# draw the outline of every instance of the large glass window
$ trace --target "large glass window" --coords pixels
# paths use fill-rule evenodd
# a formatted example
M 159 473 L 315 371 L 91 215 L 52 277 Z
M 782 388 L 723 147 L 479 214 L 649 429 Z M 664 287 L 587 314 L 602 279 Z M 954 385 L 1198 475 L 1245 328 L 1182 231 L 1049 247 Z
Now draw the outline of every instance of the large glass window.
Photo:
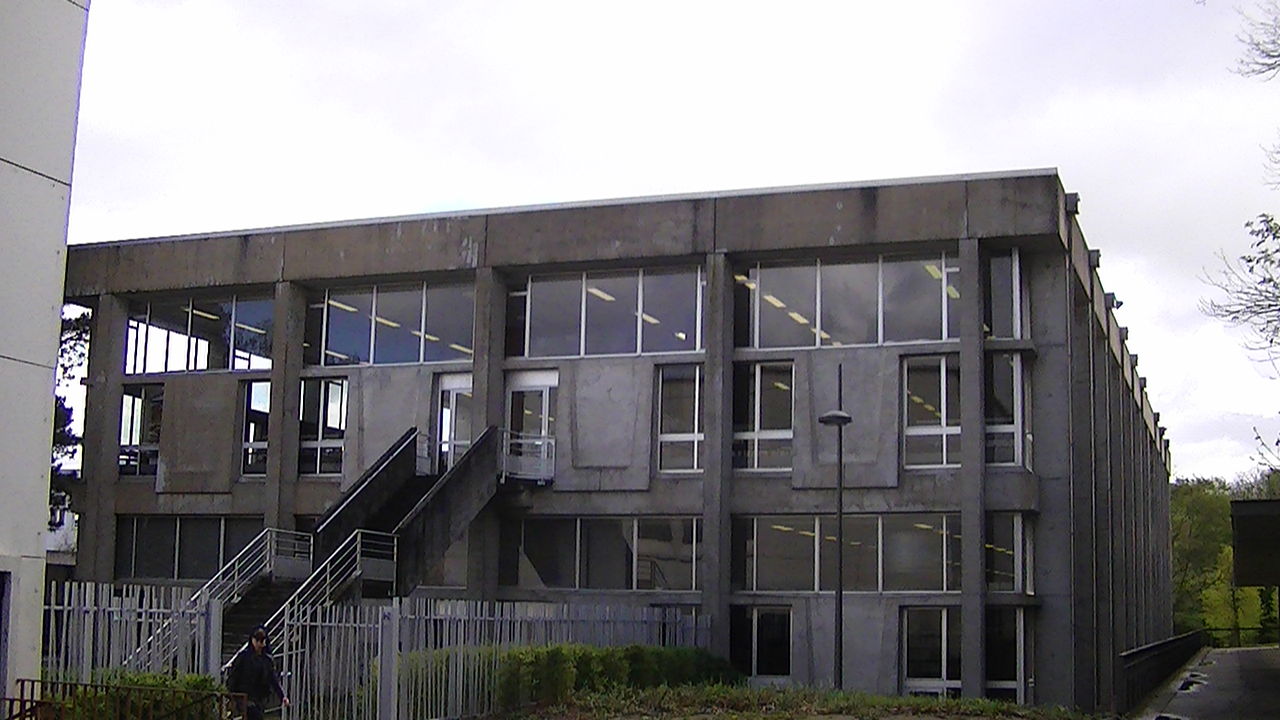
M 119 458 L 119 475 L 124 476 L 155 476 L 158 467 L 159 447 L 163 413 L 164 388 L 159 384 L 125 385 L 123 389 Z
M 242 456 L 242 475 L 265 475 L 267 470 L 268 434 L 270 411 L 270 381 L 251 381 L 243 384 L 244 390 Z
M 117 516 L 115 555 L 116 580 L 154 579 L 175 580 L 211 578 L 223 566 L 235 557 L 262 529 L 262 517 L 145 515 L 133 516 Z
M 1025 610 L 1015 607 L 988 607 L 986 611 L 985 640 L 986 697 L 993 699 L 1021 703 L 1025 703 L 1025 658 L 1029 655 L 1025 651 Z
M 961 690 L 961 667 L 960 650 L 961 622 L 960 609 L 956 607 L 910 607 L 902 610 L 902 689 L 904 694 L 958 697 Z
M 1031 579 L 1031 530 L 1029 521 L 1023 514 L 1008 512 L 987 513 L 985 531 L 986 579 L 988 591 L 1031 593 L 1033 589 Z
M 847 591 L 876 591 L 880 589 L 879 570 L 879 520 L 878 516 L 846 515 L 844 521 L 843 588 Z M 837 550 L 836 518 L 832 516 L 820 517 L 819 532 L 820 564 L 820 589 L 827 592 L 836 588 Z
M 1022 359 L 1018 353 L 987 353 L 985 374 L 985 458 L 987 463 L 998 464 L 1017 464 L 1022 462 L 1023 454 L 1023 383 Z
M 878 258 L 862 262 L 822 263 L 785 266 L 754 265 L 735 275 L 735 345 L 762 348 L 839 346 L 951 339 L 958 338 L 956 318 L 951 306 L 960 297 L 957 284 L 959 268 L 953 254 Z
M 702 424 L 702 370 L 700 365 L 673 365 L 659 367 L 659 422 L 658 445 L 659 469 L 665 471 L 698 470 L 702 468 L 703 442 L 704 438 Z
M 701 269 L 680 269 L 582 273 L 530 278 L 526 290 L 510 293 L 508 301 L 507 354 L 535 357 L 549 357 L 691 351 L 700 349 Z M 528 332 L 523 332 L 522 321 L 527 319 Z
M 506 585 L 516 584 L 528 588 L 569 588 L 621 590 L 693 590 L 697 587 L 696 572 L 700 529 L 698 519 L 689 517 L 593 518 L 530 518 L 505 524 L 501 533 L 499 583 Z
M 730 607 L 730 659 L 735 668 L 745 675 L 753 677 L 788 677 L 791 673 L 791 612 L 789 607 L 778 607 L 734 605 Z
M 848 592 L 904 591 L 948 592 L 960 589 L 959 514 L 892 514 L 882 515 L 845 515 L 844 589 Z M 792 515 L 786 516 L 734 517 L 731 528 L 731 586 L 737 591 L 834 591 L 837 564 L 835 516 Z
M 903 415 L 904 424 L 903 447 L 903 463 L 908 467 L 957 465 L 960 457 L 960 375 L 958 355 L 910 357 L 903 362 Z
M 304 343 L 304 362 L 334 366 L 371 363 L 384 364 L 467 360 L 473 355 L 474 288 L 468 284 L 429 285 L 415 283 L 359 288 L 337 288 L 315 293 L 309 301 Z M 312 347 L 323 347 L 323 353 L 316 351 Z
M 735 363 L 733 371 L 733 416 L 734 420 L 733 453 L 734 468 L 785 469 L 792 467 L 791 445 L 793 434 L 793 365 L 789 362 L 770 362 L 766 363 Z
M 271 365 L 274 302 L 271 296 L 238 295 L 223 299 L 184 298 L 176 300 L 130 303 L 127 324 L 125 374 L 159 373 L 226 369 L 239 370 L 269 369 Z
M 1021 337 L 1019 259 L 1016 249 L 986 254 L 983 261 L 987 284 L 984 300 L 984 332 L 988 337 L 1011 338 Z
M 348 396 L 348 381 L 344 378 L 307 378 L 302 380 L 299 432 L 299 473 L 329 475 L 342 474 Z

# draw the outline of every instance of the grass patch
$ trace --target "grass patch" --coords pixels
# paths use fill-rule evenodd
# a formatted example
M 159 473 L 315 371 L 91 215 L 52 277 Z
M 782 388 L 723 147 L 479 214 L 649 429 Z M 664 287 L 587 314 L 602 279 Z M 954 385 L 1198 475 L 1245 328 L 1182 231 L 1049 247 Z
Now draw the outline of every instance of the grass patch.
M 617 687 L 588 692 L 576 691 L 563 701 L 526 707 L 497 716 L 501 718 L 535 720 L 564 717 L 573 720 L 592 720 L 608 718 L 685 718 L 697 716 L 735 718 L 742 720 L 777 720 L 831 715 L 870 720 L 881 718 L 923 717 L 942 718 L 988 718 L 1042 720 L 1084 720 L 1095 717 L 1061 709 L 1030 707 L 979 699 L 941 699 L 917 697 L 878 696 L 852 692 L 839 693 L 805 688 L 750 688 L 738 686 L 712 685 L 708 686 L 662 687 L 639 689 Z

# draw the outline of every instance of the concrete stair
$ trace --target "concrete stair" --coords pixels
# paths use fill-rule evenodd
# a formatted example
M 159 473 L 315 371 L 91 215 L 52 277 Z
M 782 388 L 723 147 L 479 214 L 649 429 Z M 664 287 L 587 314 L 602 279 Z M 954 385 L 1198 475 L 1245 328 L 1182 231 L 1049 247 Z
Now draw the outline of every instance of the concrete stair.
M 224 607 L 222 626 L 222 659 L 224 666 L 245 643 L 252 629 L 265 623 L 293 594 L 302 585 L 301 581 L 263 579 L 246 592 L 237 603 Z

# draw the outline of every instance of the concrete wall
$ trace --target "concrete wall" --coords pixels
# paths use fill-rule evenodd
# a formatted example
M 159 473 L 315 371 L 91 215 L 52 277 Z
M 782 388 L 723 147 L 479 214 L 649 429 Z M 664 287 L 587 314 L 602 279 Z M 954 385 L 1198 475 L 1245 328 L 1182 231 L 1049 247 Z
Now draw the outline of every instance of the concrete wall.
M 738 515 L 829 513 L 835 504 L 836 454 L 834 434 L 815 419 L 835 404 L 837 366 L 843 365 L 845 407 L 853 416 L 845 447 L 845 510 L 852 513 L 945 512 L 961 515 L 962 592 L 852 594 L 845 598 L 845 686 L 888 694 L 900 691 L 900 620 L 903 607 L 930 605 L 962 608 L 964 693 L 983 693 L 985 609 L 993 606 L 1026 608 L 1029 699 L 1042 703 L 1106 708 L 1115 653 L 1168 634 L 1167 446 L 1097 278 L 1096 267 L 1054 172 L 656 199 L 578 207 L 500 211 L 485 216 L 427 217 L 75 248 L 69 260 L 67 295 L 96 303 L 102 333 L 123 334 L 123 297 L 276 283 L 277 309 L 269 474 L 264 482 L 236 482 L 235 472 L 199 455 L 223 442 L 189 426 L 201 420 L 233 425 L 235 386 L 251 373 L 152 376 L 176 392 L 174 408 L 166 408 L 164 453 L 183 466 L 180 476 L 166 463 L 164 487 L 185 477 L 181 493 L 114 479 L 121 375 L 119 341 L 108 339 L 91 351 L 87 474 L 96 494 L 86 523 L 108 538 L 115 513 L 262 513 L 270 524 L 288 526 L 294 514 L 318 514 L 409 426 L 435 432 L 440 373 L 472 371 L 477 413 L 493 426 L 504 423 L 507 377 L 524 370 L 557 372 L 557 470 L 552 488 L 504 492 L 467 531 L 469 596 L 694 605 L 723 620 L 731 604 L 790 606 L 793 625 L 793 682 L 831 683 L 831 594 L 740 592 L 730 586 L 731 519 Z M 959 340 L 820 350 L 755 350 L 732 347 L 734 271 L 756 261 L 871 258 L 880 253 L 946 250 L 959 259 Z M 506 358 L 504 348 L 506 292 L 532 274 L 572 269 L 650 267 L 658 264 L 704 269 L 703 351 L 665 355 L 558 359 Z M 497 587 L 501 521 L 526 516 L 695 515 L 703 524 L 697 592 L 571 591 Z M 331 368 L 302 367 L 297 359 L 304 288 L 341 283 L 473 277 L 476 283 L 475 363 Z M 786 471 L 742 471 L 731 468 L 732 363 L 771 360 L 793 362 L 793 467 Z M 963 427 L 958 468 L 901 469 L 901 369 L 904 356 L 957 354 Z M 341 375 L 350 381 L 346 459 L 342 479 L 299 478 L 288 458 L 295 451 L 298 378 Z M 704 365 L 704 465 L 699 473 L 675 474 L 656 471 L 656 367 L 693 361 Z M 1017 353 L 1030 380 L 1025 413 L 1035 449 L 1031 467 L 985 465 L 984 355 L 994 351 Z M 1034 595 L 986 592 L 984 518 L 991 511 L 1021 512 L 1035 544 Z M 1020 250 L 1024 320 L 1020 340 L 982 338 L 983 252 L 1010 247 Z M 97 548 L 79 572 L 106 579 L 111 572 L 110 548 Z M 728 653 L 728 622 L 716 623 L 712 646 Z M 199 386 L 223 399 L 191 403 Z M 189 431 L 202 438 L 201 448 L 180 447 Z
M 0 455 L 6 459 L 0 472 L 0 491 L 6 500 L 0 512 L 0 573 L 7 574 L 7 595 L 0 603 L 0 689 L 11 696 L 15 678 L 39 678 L 40 640 L 45 555 L 44 538 L 49 482 L 53 384 L 59 334 L 67 218 L 87 6 L 61 0 L 13 0 L 0 5 L 0 127 L 0 244 L 5 248 L 5 268 L 0 289 L 0 365 L 0 405 L 6 409 L 5 431 L 0 438 Z

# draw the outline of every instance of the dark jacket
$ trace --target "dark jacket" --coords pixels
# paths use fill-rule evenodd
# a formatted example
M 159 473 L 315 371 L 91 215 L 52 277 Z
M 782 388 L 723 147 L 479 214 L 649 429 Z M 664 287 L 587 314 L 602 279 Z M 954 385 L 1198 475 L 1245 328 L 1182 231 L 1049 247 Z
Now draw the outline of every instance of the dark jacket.
M 268 699 L 273 691 L 280 698 L 286 697 L 279 682 L 272 658 L 265 650 L 261 653 L 256 653 L 251 645 L 242 649 L 233 660 L 228 673 L 227 688 L 233 692 L 243 693 L 252 701 L 261 705 Z

